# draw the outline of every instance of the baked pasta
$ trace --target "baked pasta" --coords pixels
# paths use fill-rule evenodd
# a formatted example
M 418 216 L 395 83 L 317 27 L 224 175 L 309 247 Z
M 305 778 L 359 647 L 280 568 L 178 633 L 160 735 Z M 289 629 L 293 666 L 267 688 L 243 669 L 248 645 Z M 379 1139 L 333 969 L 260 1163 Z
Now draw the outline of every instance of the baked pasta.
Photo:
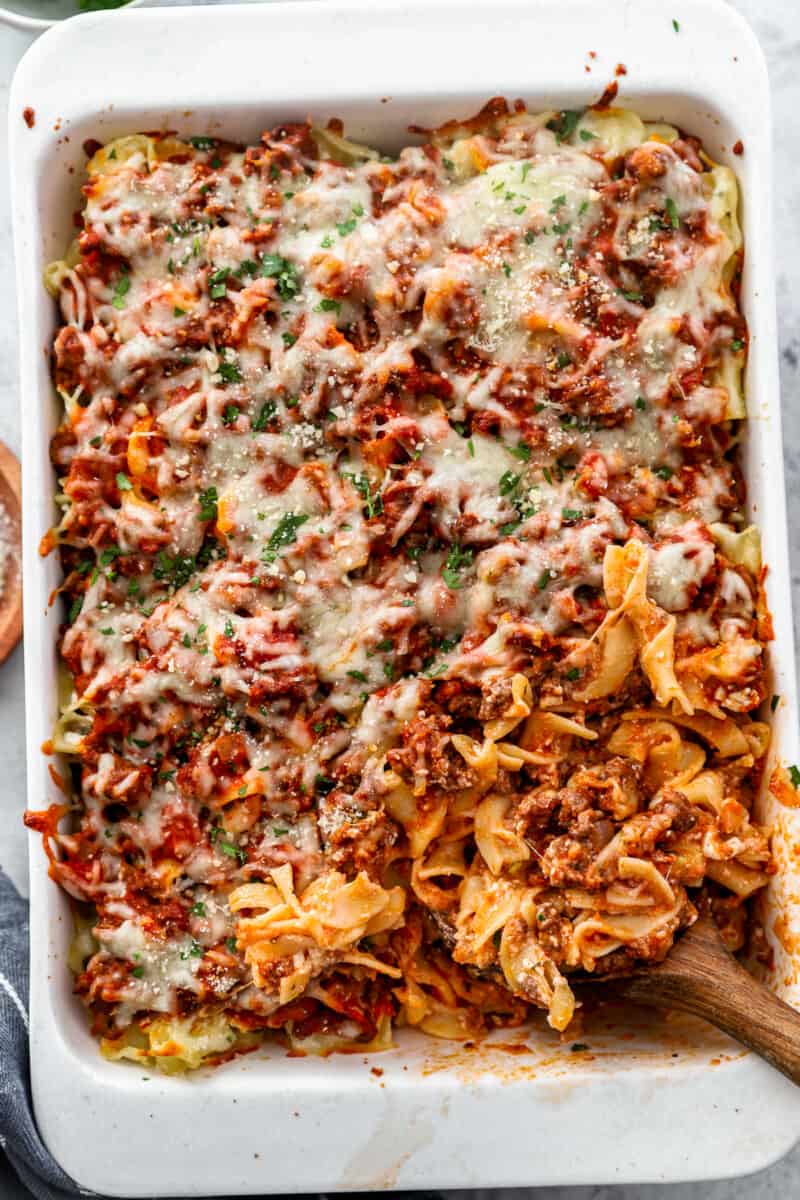
M 43 834 L 52 876 L 76 902 L 75 981 L 106 1055 L 177 1070 L 220 1061 L 278 1031 L 298 1050 L 384 1049 L 396 1023 L 448 1038 L 471 1038 L 544 1009 L 554 1030 L 567 1029 L 577 1004 L 573 979 L 608 975 L 660 960 L 700 910 L 713 913 L 732 949 L 745 940 L 745 903 L 773 871 L 767 833 L 751 817 L 770 732 L 754 715 L 765 699 L 765 644 L 772 638 L 757 529 L 747 525 L 736 446 L 745 407 L 740 383 L 748 333 L 737 300 L 741 252 L 735 176 L 709 159 L 695 138 L 613 107 L 534 114 L 495 99 L 476 118 L 443 126 L 392 158 L 345 140 L 341 125 L 280 124 L 247 149 L 208 136 L 136 135 L 91 148 L 77 243 L 45 276 L 64 317 L 53 348 L 54 380 L 66 414 L 52 442 L 61 518 L 43 543 L 62 559 L 64 701 L 51 748 L 64 757 L 63 802 L 26 819 Z

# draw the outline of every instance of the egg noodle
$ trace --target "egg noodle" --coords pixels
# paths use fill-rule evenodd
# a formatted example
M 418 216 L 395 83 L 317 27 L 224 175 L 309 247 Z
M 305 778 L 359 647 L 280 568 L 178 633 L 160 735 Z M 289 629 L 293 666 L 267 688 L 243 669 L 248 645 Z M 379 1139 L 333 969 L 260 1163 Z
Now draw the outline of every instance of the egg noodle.
M 43 834 L 53 878 L 76 900 L 75 981 L 106 1055 L 179 1070 L 221 1061 L 279 1031 L 297 1050 L 383 1049 L 397 1024 L 463 1040 L 544 1009 L 554 1030 L 566 1030 L 578 1003 L 571 977 L 608 975 L 662 959 L 700 910 L 713 914 L 733 950 L 745 942 L 746 901 L 773 872 L 767 833 L 750 816 L 769 741 L 769 726 L 752 716 L 765 700 L 765 645 L 772 637 L 757 530 L 746 523 L 736 444 L 745 410 L 741 382 L 748 333 L 737 302 L 741 252 L 735 175 L 710 160 L 695 138 L 614 107 L 535 114 L 495 99 L 475 118 L 426 132 L 394 158 L 346 140 L 340 125 L 280 124 L 247 150 L 209 136 L 130 135 L 96 148 L 89 159 L 78 241 L 45 275 L 64 317 L 54 343 L 54 378 L 66 415 L 52 442 L 61 517 L 42 545 L 62 555 L 64 695 L 53 746 L 67 761 L 63 802 L 25 819 Z

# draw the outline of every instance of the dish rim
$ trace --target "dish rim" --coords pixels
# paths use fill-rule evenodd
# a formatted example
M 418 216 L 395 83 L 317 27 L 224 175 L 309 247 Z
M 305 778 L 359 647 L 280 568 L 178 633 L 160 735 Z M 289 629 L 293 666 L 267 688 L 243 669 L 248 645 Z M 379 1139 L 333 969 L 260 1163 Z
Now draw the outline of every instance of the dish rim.
M 36 1111 L 44 1137 L 60 1162 L 86 1186 L 115 1195 L 124 1176 L 127 1195 L 248 1193 L 266 1185 L 252 1147 L 261 1146 L 258 1110 L 291 1133 L 292 1121 L 278 1111 L 288 1090 L 315 1124 L 327 1116 L 359 1143 L 343 1163 L 320 1133 L 326 1162 L 303 1160 L 269 1178 L 270 1191 L 628 1182 L 716 1177 L 757 1170 L 784 1154 L 800 1131 L 800 1103 L 790 1086 L 751 1056 L 736 1056 L 721 1064 L 716 1087 L 707 1066 L 689 1064 L 679 1075 L 661 1065 L 612 1073 L 569 1071 L 569 1079 L 509 1080 L 501 1087 L 493 1074 L 465 1089 L 456 1070 L 407 1080 L 381 1055 L 387 1086 L 381 1090 L 334 1063 L 286 1066 L 270 1057 L 271 1075 L 234 1066 L 194 1081 L 162 1081 L 146 1090 L 135 1073 L 78 1052 L 70 1017 L 54 1003 L 64 983 L 49 984 L 48 974 L 63 971 L 57 927 L 64 919 L 36 837 L 31 839 L 31 928 L 47 928 L 48 936 L 31 938 L 32 1065 Z M 311 24 L 346 57 L 379 40 L 380 30 L 402 40 L 411 13 L 417 39 L 425 30 L 436 45 L 450 35 L 471 49 L 479 32 L 490 45 L 545 15 L 552 35 L 579 24 L 586 37 L 556 81 L 544 47 L 528 48 L 526 67 L 516 46 L 509 74 L 538 67 L 547 84 L 528 92 L 532 107 L 559 106 L 600 93 L 618 56 L 638 54 L 637 69 L 648 68 L 649 84 L 627 76 L 621 102 L 641 110 L 641 98 L 669 109 L 670 96 L 709 106 L 719 115 L 734 107 L 734 83 L 724 83 L 723 58 L 735 48 L 760 122 L 748 126 L 747 156 L 758 168 L 758 184 L 745 195 L 747 245 L 754 250 L 756 278 L 747 313 L 751 334 L 750 385 L 757 374 L 768 406 L 760 433 L 773 474 L 765 501 L 771 519 L 772 606 L 789 589 L 782 473 L 773 473 L 780 450 L 770 195 L 769 93 L 763 56 L 747 24 L 721 0 L 676 0 L 667 15 L 658 0 L 623 0 L 616 43 L 590 0 L 480 0 L 465 14 L 455 0 L 434 0 L 423 8 L 398 0 L 385 0 L 377 12 L 364 0 L 298 0 L 259 7 L 140 9 L 126 19 L 131 52 L 101 86 L 91 78 L 81 90 L 75 85 L 98 49 L 114 47 L 116 12 L 83 15 L 50 29 L 22 58 L 10 96 L 12 184 L 20 321 L 20 393 L 23 415 L 24 510 L 39 516 L 51 506 L 52 478 L 42 430 L 51 401 L 40 358 L 48 338 L 47 309 L 37 267 L 60 247 L 43 250 L 54 181 L 42 176 L 44 157 L 63 162 L 75 154 L 64 139 L 105 122 L 119 129 L 151 114 L 194 111 L 196 128 L 226 102 L 230 121 L 256 120 L 251 76 L 227 62 L 214 81 L 218 95 L 203 99 L 201 62 L 208 62 L 217 37 L 246 48 L 254 33 L 283 36 L 298 49 L 297 79 L 283 62 L 273 83 L 273 118 L 266 112 L 258 123 L 284 119 L 285 109 L 328 106 L 327 117 L 376 103 L 390 85 L 394 103 L 448 105 L 458 115 L 480 95 L 516 94 L 514 82 L 487 88 L 486 64 L 441 62 L 435 88 L 411 87 L 399 53 L 346 81 L 333 75 L 320 47 L 301 37 Z M 41 807 L 43 713 L 54 618 L 45 612 L 49 567 L 37 557 L 40 529 L 31 515 L 24 528 L 28 798 L 30 807 Z M 567 1145 L 552 1112 L 571 1107 L 568 1124 L 587 1119 L 613 1127 L 615 1114 L 634 1120 L 657 1082 L 653 1121 L 671 1129 L 675 1151 L 670 1162 L 646 1136 L 623 1162 L 602 1146 L 602 1131 L 581 1161 L 556 1162 L 556 1150 Z M 533 1166 L 509 1147 L 505 1163 L 486 1164 L 480 1129 L 490 1095 L 495 1105 L 497 1147 L 521 1126 L 514 1110 L 527 1098 L 526 1122 L 535 1114 L 551 1152 Z M 221 1178 L 208 1153 L 236 1087 L 253 1105 L 242 1135 L 250 1163 L 241 1162 L 236 1179 Z M 112 1129 L 149 1111 L 158 1090 L 166 1153 L 144 1162 L 140 1131 L 119 1148 Z M 59 1118 L 76 1085 L 88 1099 L 79 1117 L 115 1152 L 97 1164 Z M 736 1105 L 756 1119 L 759 1107 L 774 1106 L 773 1136 L 756 1145 L 734 1140 Z M 796 757 L 794 658 L 782 667 L 781 748 Z M 717 1105 L 720 1151 L 691 1149 L 697 1122 L 692 1106 Z M 671 38 L 671 20 L 704 47 L 706 72 L 700 83 Z M 174 67 L 169 50 L 195 62 L 185 105 L 174 104 Z M 135 47 L 153 46 L 146 103 L 135 67 Z M 791 611 L 784 603 L 776 624 L 784 651 L 791 646 Z M 420 1114 L 436 1123 L 439 1145 L 431 1148 L 419 1135 Z M 346 49 L 346 35 L 365 12 L 371 16 L 358 46 Z M 603 63 L 590 76 L 583 72 L 585 49 L 593 48 Z M 37 109 L 37 126 L 27 131 L 18 116 L 27 104 Z M 68 76 L 59 93 L 48 76 L 48 61 Z M 194 1129 L 187 1141 L 184 1100 L 191 1092 Z M 418 76 L 431 50 L 416 43 Z M 406 1048 L 407 1062 L 415 1062 L 418 1049 Z M 472 1131 L 465 1143 L 454 1124 Z M 358 1113 L 363 1124 L 357 1135 L 351 1128 Z M 405 1119 L 412 1134 L 397 1132 Z

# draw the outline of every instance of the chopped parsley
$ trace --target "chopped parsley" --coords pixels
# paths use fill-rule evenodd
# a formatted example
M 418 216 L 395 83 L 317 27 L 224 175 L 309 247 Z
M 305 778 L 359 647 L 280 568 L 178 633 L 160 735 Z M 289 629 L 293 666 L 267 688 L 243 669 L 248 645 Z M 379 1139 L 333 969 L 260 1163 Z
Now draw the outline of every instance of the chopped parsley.
M 800 788 L 800 769 L 795 765 L 791 765 L 788 770 L 789 776 L 792 784 L 796 789 Z
M 653 469 L 653 473 L 664 481 L 668 481 L 674 474 L 672 468 L 667 465 L 663 465 Z
M 295 542 L 298 529 L 309 520 L 309 515 L 287 512 L 281 518 L 271 535 L 261 557 L 263 562 L 268 563 L 274 562 L 278 555 L 279 551 Z
M 364 501 L 367 517 L 371 518 L 383 514 L 383 499 L 379 492 L 372 493 L 369 479 L 366 474 L 357 475 L 350 473 L 345 473 L 344 477 L 350 479 Z
M 562 511 L 562 520 L 566 523 L 571 523 L 576 522 L 582 519 L 583 515 L 582 511 L 568 508 L 564 508 Z
M 233 404 L 228 404 L 223 411 L 222 418 L 224 424 L 229 427 L 235 424 L 240 414 L 239 407 Z
M 219 364 L 218 369 L 218 373 L 224 383 L 234 383 L 241 382 L 242 378 L 241 372 L 237 363 L 228 359 L 224 359 Z
M 771 698 L 770 704 L 770 708 L 773 713 L 775 712 L 777 708 L 780 701 L 780 695 L 774 694 Z
M 679 229 L 680 221 L 675 201 L 671 197 L 667 197 L 665 201 L 665 209 L 669 222 L 673 229 Z
M 315 308 L 314 312 L 331 312 L 340 313 L 341 309 L 341 302 L 327 298 L 323 298 Z
M 247 855 L 243 849 L 231 842 L 217 839 L 217 844 L 220 851 L 225 855 L 229 857 L 236 858 L 239 865 L 243 865 L 247 860 Z
M 265 430 L 268 424 L 276 414 L 276 404 L 272 401 L 265 401 L 258 414 L 252 422 L 252 430 L 256 432 L 260 432 Z
M 441 663 L 422 672 L 427 677 L 432 679 L 443 673 L 447 670 L 447 664 Z
M 201 901 L 197 901 L 192 907 L 190 911 L 192 915 L 203 917 L 206 917 L 206 911 L 205 904 Z
M 115 309 L 120 310 L 125 307 L 125 298 L 130 288 L 130 278 L 127 273 L 123 273 L 117 281 L 115 286 L 112 300 L 112 304 Z
M 507 496 L 514 492 L 519 483 L 521 476 L 510 471 L 506 471 L 501 477 L 499 481 L 499 490 L 501 496 Z
M 319 773 L 315 777 L 314 785 L 317 792 L 322 795 L 327 795 L 336 788 L 336 781 Z
M 173 590 L 177 590 L 186 584 L 199 566 L 204 567 L 211 561 L 218 544 L 212 539 L 207 539 L 197 556 L 183 555 L 170 556 L 163 550 L 159 551 L 154 561 L 152 571 L 155 579 L 166 584 Z M 128 585 L 128 594 L 132 595 L 139 591 L 139 584 L 133 579 Z M 210 496 L 207 503 L 211 504 Z M 212 519 L 210 515 L 206 519 Z
M 525 462 L 529 462 L 531 455 L 531 451 L 527 444 L 520 442 L 516 446 L 508 448 L 511 455 Z
M 461 571 L 473 562 L 474 552 L 471 548 L 464 549 L 456 543 L 449 550 L 442 572 L 442 576 L 447 586 L 452 590 L 460 590 L 464 585 L 460 577 Z
M 576 681 L 581 675 L 581 670 L 576 667 L 572 667 L 565 672 L 565 676 L 567 680 L 572 681 Z
M 209 290 L 210 297 L 215 300 L 224 298 L 227 294 L 227 286 L 226 282 L 230 273 L 229 268 L 219 268 L 211 273 L 208 278 Z
M 740 339 L 733 339 L 730 344 L 732 351 L 737 352 L 741 351 L 744 347 L 744 342 Z
M 368 682 L 367 676 L 359 670 L 352 669 L 347 671 L 347 675 L 357 681 L 364 683 Z
M 587 1044 L 578 1042 L 572 1044 L 571 1049 L 572 1053 L 584 1052 L 589 1050 L 590 1048 Z
M 278 295 L 282 300 L 290 300 L 300 291 L 301 282 L 297 267 L 290 261 L 278 255 L 272 254 L 265 254 L 262 259 L 261 272 L 264 277 L 276 278 Z
M 206 136 L 195 136 L 189 138 L 190 144 L 196 149 L 203 151 L 209 151 L 215 148 L 217 144 L 216 139 Z
M 587 142 L 591 140 L 596 140 L 597 135 L 585 128 L 583 128 L 579 131 L 579 135 L 582 141 Z
M 118 472 L 116 476 L 116 482 L 120 491 L 132 491 L 133 485 L 128 477 L 123 472 Z
M 355 230 L 357 222 L 355 217 L 352 217 L 342 223 L 338 223 L 336 227 L 338 232 L 341 237 L 345 237 Z
M 198 498 L 198 502 L 200 509 L 199 516 L 199 520 L 204 521 L 216 521 L 218 513 L 218 495 L 216 487 L 212 486 L 200 493 Z
M 180 953 L 180 958 L 185 961 L 191 957 L 202 957 L 204 953 L 203 947 L 193 938 L 189 947 L 184 949 Z
M 297 340 L 297 336 L 289 332 L 285 332 L 281 334 L 284 345 L 287 349 L 294 345 Z
M 549 120 L 546 124 L 546 128 L 554 133 L 558 144 L 560 144 L 572 136 L 577 126 L 581 116 L 580 112 L 573 110 L 563 110 L 554 117 Z
M 634 407 L 639 411 L 645 411 L 646 407 L 646 402 L 643 396 L 640 395 L 636 397 Z
M 678 19 L 672 18 L 672 26 L 675 33 L 678 33 L 680 29 L 680 25 Z

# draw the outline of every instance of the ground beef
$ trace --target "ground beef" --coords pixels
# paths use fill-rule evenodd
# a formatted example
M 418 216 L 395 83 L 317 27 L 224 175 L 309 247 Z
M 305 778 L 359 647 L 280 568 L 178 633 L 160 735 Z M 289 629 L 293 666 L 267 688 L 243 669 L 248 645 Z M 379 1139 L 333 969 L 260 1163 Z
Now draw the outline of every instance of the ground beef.
M 422 712 L 407 724 L 402 733 L 403 747 L 388 752 L 387 759 L 390 765 L 402 779 L 417 791 L 425 790 L 432 785 L 446 791 L 451 791 L 473 786 L 477 783 L 477 775 L 453 746 L 448 730 L 452 719 L 442 714 L 427 715 Z

